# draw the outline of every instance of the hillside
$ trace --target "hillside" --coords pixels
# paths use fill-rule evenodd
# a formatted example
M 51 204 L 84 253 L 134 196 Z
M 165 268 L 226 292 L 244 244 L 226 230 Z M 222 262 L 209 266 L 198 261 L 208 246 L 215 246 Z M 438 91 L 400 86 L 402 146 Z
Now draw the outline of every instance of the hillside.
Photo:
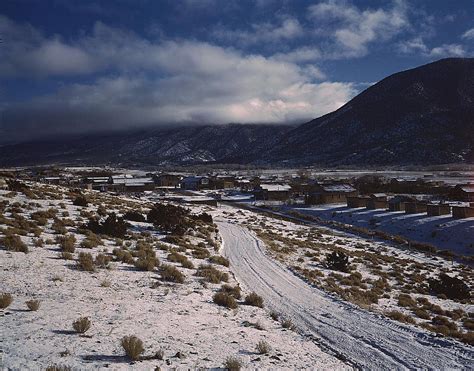
M 0 166 L 47 164 L 78 164 L 149 165 L 177 165 L 207 163 L 227 163 L 289 166 L 308 165 L 423 165 L 474 162 L 474 58 L 453 58 L 439 61 L 389 76 L 361 93 L 338 110 L 299 126 L 243 124 L 169 127 L 71 137 L 0 146 Z
M 473 162 L 474 126 L 474 59 L 446 59 L 389 76 L 360 94 L 336 111 L 311 121 L 291 131 L 273 150 L 266 154 L 265 159 L 282 160 L 299 164 L 303 163 L 307 164 L 316 163 L 329 165 L 338 164 L 395 164 L 440 164 L 444 163 Z

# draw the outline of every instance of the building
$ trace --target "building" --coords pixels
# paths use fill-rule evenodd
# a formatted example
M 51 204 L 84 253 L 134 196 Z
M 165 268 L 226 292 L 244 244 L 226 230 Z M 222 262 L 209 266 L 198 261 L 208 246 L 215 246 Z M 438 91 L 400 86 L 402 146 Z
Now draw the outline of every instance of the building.
M 414 200 L 403 196 L 395 196 L 388 200 L 388 210 L 392 212 L 403 211 L 405 211 L 405 202 L 409 202 Z
M 357 196 L 358 192 L 355 188 L 348 184 L 327 184 L 314 183 L 310 187 L 306 200 L 306 204 L 318 204 L 341 203 L 347 203 L 347 197 L 352 197 Z
M 172 187 L 177 188 L 180 186 L 181 180 L 184 178 L 180 175 L 176 174 L 165 173 L 167 174 L 154 175 L 155 184 L 160 187 Z
M 291 196 L 291 186 L 284 184 L 259 184 L 254 190 L 255 200 L 272 201 L 280 201 L 285 202 L 289 200 Z
M 405 213 L 408 214 L 426 213 L 427 211 L 427 203 L 425 202 L 415 201 L 405 202 Z
M 186 190 L 194 190 L 209 189 L 209 178 L 202 176 L 189 176 L 191 177 L 186 177 L 181 180 L 180 185 L 181 189 Z
M 474 184 L 468 184 L 466 185 L 458 185 L 453 189 L 452 194 L 452 198 L 457 201 L 472 202 L 474 202 Z
M 371 197 L 365 196 L 348 196 L 347 198 L 346 196 L 347 206 L 347 207 L 352 208 L 356 208 L 367 207 L 367 203 L 370 198 Z
M 474 217 L 474 203 L 470 203 L 469 206 L 452 206 L 452 212 L 453 218 L 460 219 L 469 218 Z
M 438 202 L 440 203 L 428 203 L 427 206 L 427 215 L 430 216 L 436 216 L 447 215 L 451 214 L 451 207 L 449 204 Z
M 155 183 L 153 179 L 148 177 L 146 178 L 134 178 L 130 176 L 114 176 L 109 178 L 109 183 L 107 186 L 107 191 L 120 192 L 141 192 L 154 190 L 155 186 Z
M 235 187 L 235 182 L 236 184 L 235 177 L 233 176 L 223 175 L 219 175 L 210 179 L 210 189 L 230 189 Z
M 386 194 L 384 193 L 374 193 L 372 194 L 371 194 L 367 202 L 367 209 L 373 210 L 378 209 L 387 209 L 388 207 L 388 198 Z

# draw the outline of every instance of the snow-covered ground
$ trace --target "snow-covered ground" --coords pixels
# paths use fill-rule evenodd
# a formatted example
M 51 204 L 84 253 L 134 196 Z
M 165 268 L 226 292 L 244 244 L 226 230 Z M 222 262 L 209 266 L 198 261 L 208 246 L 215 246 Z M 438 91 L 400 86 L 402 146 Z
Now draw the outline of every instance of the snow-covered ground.
M 74 260 L 59 259 L 59 247 L 55 242 L 50 220 L 39 235 L 44 241 L 44 247 L 35 246 L 36 239 L 31 233 L 20 237 L 30 250 L 27 254 L 0 249 L 0 293 L 11 293 L 14 301 L 9 307 L 0 311 L 0 346 L 2 366 L 8 369 L 43 369 L 54 364 L 81 369 L 105 368 L 114 369 L 152 369 L 156 367 L 185 369 L 220 368 L 228 356 L 237 357 L 245 368 L 298 369 L 312 367 L 323 369 L 345 369 L 347 365 L 332 354 L 328 353 L 310 339 L 283 327 L 269 316 L 268 310 L 241 304 L 234 311 L 213 304 L 212 297 L 221 285 L 202 282 L 195 274 L 200 263 L 210 263 L 205 259 L 194 258 L 189 250 L 182 251 L 194 265 L 194 269 L 185 268 L 168 260 L 168 251 L 154 249 L 161 262 L 176 266 L 185 276 L 185 283 L 177 284 L 164 282 L 156 269 L 150 272 L 137 270 L 131 265 L 115 261 L 106 269 L 99 268 L 93 273 L 76 270 Z M 58 199 L 47 196 L 43 199 L 30 199 L 21 193 L 12 195 L 0 190 L 0 201 L 7 201 L 8 205 L 3 215 L 10 221 L 12 207 L 28 219 L 30 214 L 37 210 L 56 209 L 61 216 L 72 220 L 76 226 L 66 227 L 78 240 L 74 257 L 80 252 L 103 253 L 110 257 L 116 242 L 105 237 L 100 245 L 91 249 L 80 248 L 79 244 L 84 237 L 75 227 L 85 222 L 80 212 L 96 212 L 98 204 L 103 204 L 109 212 L 125 207 L 144 211 L 150 204 L 130 198 L 90 193 L 95 202 L 84 208 L 73 206 L 66 189 L 59 187 L 44 187 L 52 194 L 59 195 Z M 120 339 L 127 335 L 136 335 L 144 342 L 145 356 L 152 356 L 161 349 L 164 353 L 164 360 L 152 359 L 129 363 L 120 345 Z M 82 316 L 87 316 L 93 324 L 83 337 L 72 331 L 72 322 Z M 134 223 L 133 231 L 138 235 L 142 232 L 154 241 L 163 237 L 147 223 Z M 268 355 L 257 354 L 255 347 L 262 339 L 272 347 Z M 27 311 L 25 301 L 37 298 L 41 303 L 38 311 Z M 236 285 L 231 268 L 216 266 L 219 270 L 229 273 L 229 284 Z M 189 235 L 190 243 L 196 244 L 199 238 Z M 209 208 L 205 206 L 196 206 L 196 212 Z M 242 293 L 252 291 L 251 286 Z
M 246 228 L 230 223 L 224 218 L 218 218 L 218 224 L 224 243 L 224 253 L 230 260 L 236 277 L 244 287 L 251 288 L 264 297 L 268 307 L 289 319 L 306 334 L 314 336 L 319 344 L 348 360 L 352 365 L 366 369 L 385 369 L 389 370 L 406 368 L 441 369 L 469 369 L 474 359 L 474 348 L 448 339 L 442 339 L 412 326 L 404 325 L 368 311 L 361 310 L 353 305 L 339 300 L 316 288 L 310 286 L 283 266 L 267 255 L 262 242 Z
M 340 222 L 361 227 L 380 230 L 395 235 L 399 235 L 415 241 L 432 244 L 440 249 L 446 250 L 450 250 L 462 255 L 474 255 L 474 218 L 458 219 L 453 219 L 451 215 L 428 217 L 426 213 L 420 214 L 406 214 L 403 212 L 391 212 L 384 210 L 368 210 L 365 208 L 349 208 L 342 204 L 329 204 L 309 207 L 297 207 L 285 208 L 286 211 L 292 210 L 324 219 Z

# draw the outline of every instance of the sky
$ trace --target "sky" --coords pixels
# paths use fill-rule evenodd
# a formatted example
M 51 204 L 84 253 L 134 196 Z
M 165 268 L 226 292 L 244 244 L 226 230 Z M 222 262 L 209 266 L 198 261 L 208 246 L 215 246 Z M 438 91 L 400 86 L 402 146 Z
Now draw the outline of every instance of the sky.
M 0 12 L 0 142 L 28 140 L 63 134 L 187 124 L 266 123 L 302 123 L 337 109 L 370 85 L 391 74 L 447 57 L 474 57 L 474 0 L 468 0 L 178 0 L 1 0 Z

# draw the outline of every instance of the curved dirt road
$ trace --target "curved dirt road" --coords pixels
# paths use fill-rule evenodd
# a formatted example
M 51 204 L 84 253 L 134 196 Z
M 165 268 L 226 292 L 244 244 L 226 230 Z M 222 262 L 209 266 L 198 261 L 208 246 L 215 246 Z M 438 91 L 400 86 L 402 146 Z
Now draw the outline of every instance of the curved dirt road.
M 474 348 L 449 340 L 440 338 L 410 326 L 406 326 L 376 314 L 359 309 L 351 304 L 340 301 L 324 292 L 309 285 L 264 253 L 264 246 L 249 229 L 222 221 L 217 221 L 224 244 L 223 253 L 230 260 L 232 269 L 238 281 L 248 289 L 256 292 L 264 298 L 267 307 L 291 319 L 302 332 L 315 338 L 322 347 L 340 356 L 353 366 L 365 369 L 411 369 L 415 368 L 430 369 L 472 369 L 474 362 Z

